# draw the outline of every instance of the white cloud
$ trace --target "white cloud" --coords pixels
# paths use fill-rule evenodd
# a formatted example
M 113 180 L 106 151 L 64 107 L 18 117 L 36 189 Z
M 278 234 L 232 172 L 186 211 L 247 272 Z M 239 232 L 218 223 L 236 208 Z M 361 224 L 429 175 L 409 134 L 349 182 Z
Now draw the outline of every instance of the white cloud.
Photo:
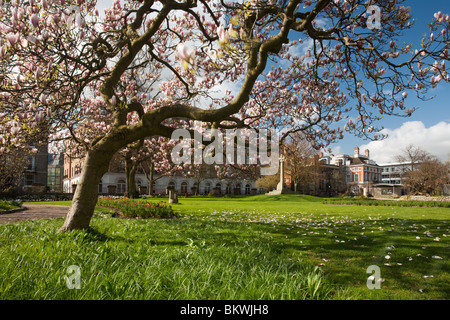
M 395 162 L 395 156 L 401 154 L 404 149 L 409 145 L 413 145 L 421 148 L 443 160 L 447 159 L 450 155 L 450 122 L 441 122 L 428 128 L 420 121 L 411 121 L 404 123 L 401 127 L 394 129 L 385 129 L 381 132 L 389 136 L 381 141 L 373 141 L 367 144 L 360 146 L 360 150 L 370 149 L 371 158 L 380 164 L 384 163 Z

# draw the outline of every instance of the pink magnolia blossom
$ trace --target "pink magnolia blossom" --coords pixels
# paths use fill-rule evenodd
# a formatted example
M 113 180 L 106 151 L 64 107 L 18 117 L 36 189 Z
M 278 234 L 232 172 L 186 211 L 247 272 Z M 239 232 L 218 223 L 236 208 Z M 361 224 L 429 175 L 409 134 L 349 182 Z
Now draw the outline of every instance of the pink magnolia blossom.
M 17 43 L 19 39 L 19 35 L 14 33 L 10 33 L 8 34 L 7 34 L 6 38 L 10 45 L 13 46 Z
M 40 20 L 39 14 L 38 13 L 34 13 L 30 18 L 30 21 L 35 28 L 38 27 Z
M 37 67 L 34 76 L 35 74 L 35 79 L 38 80 L 42 77 L 43 73 L 41 67 Z
M 41 94 L 39 98 L 39 100 L 42 104 L 46 104 L 47 102 L 47 96 L 45 94 Z
M 217 29 L 217 34 L 219 38 L 219 44 L 222 46 L 224 46 L 229 43 L 230 37 L 229 33 L 226 31 L 222 25 L 220 25 Z
M 185 45 L 186 44 L 180 43 L 179 43 L 176 48 L 175 56 L 181 61 L 185 68 L 185 70 L 188 66 L 188 64 L 193 65 L 195 64 L 195 58 L 196 52 L 195 48 L 190 48 Z
M 43 121 L 44 117 L 44 113 L 42 111 L 38 111 L 36 114 L 35 118 L 36 122 L 40 122 Z

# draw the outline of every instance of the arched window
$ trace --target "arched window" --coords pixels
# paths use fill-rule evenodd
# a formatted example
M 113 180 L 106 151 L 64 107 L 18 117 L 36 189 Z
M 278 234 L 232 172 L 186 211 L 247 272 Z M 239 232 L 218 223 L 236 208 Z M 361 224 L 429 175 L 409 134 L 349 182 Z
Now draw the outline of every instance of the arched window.
M 123 180 L 118 180 L 117 185 L 117 193 L 123 195 L 126 191 L 126 182 Z
M 209 194 L 211 190 L 211 186 L 209 182 L 208 181 L 205 185 L 205 194 Z
M 240 195 L 241 193 L 241 185 L 239 182 L 237 185 L 236 183 L 235 192 L 234 192 L 236 195 Z
M 103 188 L 102 181 L 101 179 L 98 185 L 98 192 L 99 194 L 103 193 Z
M 168 189 L 176 190 L 175 189 L 175 182 L 174 181 L 170 181 L 168 185 Z
M 245 189 L 245 194 L 248 194 L 246 195 L 250 194 L 250 184 L 246 184 Z
M 187 182 L 182 182 L 181 185 L 181 194 L 186 194 L 188 189 L 188 185 Z
M 219 193 L 217 194 L 221 194 L 222 192 L 222 187 L 221 183 L 217 183 L 215 187 L 216 191 L 217 192 Z

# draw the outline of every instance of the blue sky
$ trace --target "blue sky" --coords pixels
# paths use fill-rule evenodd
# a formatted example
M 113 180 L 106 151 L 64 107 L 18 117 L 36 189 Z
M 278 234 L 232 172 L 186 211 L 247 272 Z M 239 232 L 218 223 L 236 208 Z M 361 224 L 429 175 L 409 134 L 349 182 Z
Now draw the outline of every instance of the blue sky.
M 371 142 L 348 135 L 342 140 L 330 146 L 335 153 L 353 154 L 354 146 L 358 146 L 363 150 L 367 148 L 371 151 L 371 156 L 380 163 L 391 162 L 395 154 L 399 154 L 407 145 L 412 144 L 422 148 L 444 160 L 450 157 L 450 83 L 441 82 L 436 88 L 428 93 L 436 98 L 429 101 L 422 101 L 417 99 L 411 94 L 407 100 L 407 107 L 419 107 L 409 118 L 392 117 L 386 117 L 378 123 L 386 128 L 389 137 L 383 141 Z M 429 34 L 429 29 L 427 25 L 432 20 L 434 13 L 440 11 L 450 14 L 450 0 L 409 0 L 404 4 L 410 6 L 413 17 L 417 22 L 413 29 L 405 35 L 405 41 L 413 43 L 415 47 L 419 44 L 421 36 L 425 33 Z

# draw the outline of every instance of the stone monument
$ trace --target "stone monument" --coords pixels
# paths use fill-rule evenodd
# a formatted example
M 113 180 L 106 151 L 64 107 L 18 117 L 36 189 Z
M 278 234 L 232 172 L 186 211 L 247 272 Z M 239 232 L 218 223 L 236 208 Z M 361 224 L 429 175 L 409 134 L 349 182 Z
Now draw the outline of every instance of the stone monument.
M 286 159 L 284 155 L 282 153 L 279 158 L 280 164 L 280 181 L 278 184 L 276 189 L 266 194 L 271 195 L 277 195 L 282 194 L 291 193 L 289 189 L 288 191 L 285 187 L 285 172 L 284 163 Z

